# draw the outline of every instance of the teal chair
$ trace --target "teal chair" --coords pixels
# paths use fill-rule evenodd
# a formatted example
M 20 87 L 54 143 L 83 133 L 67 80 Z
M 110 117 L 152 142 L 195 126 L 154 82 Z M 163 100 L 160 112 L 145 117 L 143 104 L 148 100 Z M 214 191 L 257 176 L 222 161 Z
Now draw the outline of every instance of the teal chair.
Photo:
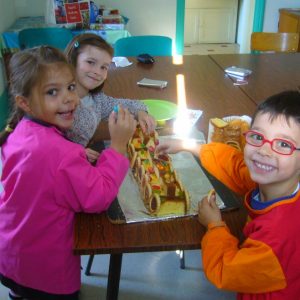
M 55 47 L 64 50 L 69 42 L 73 37 L 72 33 L 69 29 L 65 28 L 60 28 L 51 27 L 47 28 L 32 28 L 24 29 L 20 31 L 18 36 L 20 48 L 23 49 L 29 48 L 42 45 L 47 45 Z
M 140 54 L 148 54 L 152 56 L 172 56 L 172 39 L 165 36 L 145 35 L 143 36 L 134 36 L 123 38 L 117 40 L 114 46 L 115 56 L 136 56 Z
M 0 131 L 1 131 L 5 128 L 8 117 L 11 109 L 10 106 L 8 90 L 7 87 L 0 96 Z

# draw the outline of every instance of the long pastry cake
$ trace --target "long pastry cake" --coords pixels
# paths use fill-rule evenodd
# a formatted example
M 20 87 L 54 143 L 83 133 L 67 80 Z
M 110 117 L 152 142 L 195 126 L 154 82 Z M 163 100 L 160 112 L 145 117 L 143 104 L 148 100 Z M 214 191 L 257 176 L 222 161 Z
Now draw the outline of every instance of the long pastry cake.
M 159 142 L 158 137 L 158 133 L 155 131 L 149 135 L 143 133 L 139 125 L 138 125 L 134 134 L 128 144 L 128 154 L 131 164 L 131 169 L 134 177 L 138 184 L 141 196 L 143 200 L 144 204 L 150 215 L 162 216 L 167 215 L 184 215 L 190 210 L 190 200 L 188 192 L 184 188 L 175 170 L 173 169 L 171 157 L 168 155 L 155 155 L 155 149 Z

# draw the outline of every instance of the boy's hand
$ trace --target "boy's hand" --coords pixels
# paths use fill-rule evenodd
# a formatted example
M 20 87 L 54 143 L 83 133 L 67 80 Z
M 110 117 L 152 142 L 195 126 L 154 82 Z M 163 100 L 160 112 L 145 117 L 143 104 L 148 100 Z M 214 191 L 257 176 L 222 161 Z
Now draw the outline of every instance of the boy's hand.
M 109 128 L 111 139 L 111 147 L 122 154 L 126 154 L 126 147 L 129 140 L 132 136 L 136 128 L 137 123 L 133 116 L 127 109 L 123 109 L 122 106 L 119 106 L 118 112 L 113 111 L 109 117 Z
M 157 144 L 156 151 L 155 149 L 157 155 L 166 154 L 174 154 L 180 151 L 184 150 L 183 147 L 183 143 L 181 139 L 165 139 L 159 142 L 161 143 L 158 146 Z
M 93 164 L 94 163 L 96 162 L 100 154 L 100 153 L 96 151 L 91 149 L 92 148 L 85 148 L 86 155 L 89 162 Z
M 191 139 L 164 139 L 166 140 L 162 140 L 160 144 L 156 147 L 156 153 L 157 155 L 170 153 L 168 154 L 174 154 L 180 151 L 187 151 L 192 153 L 193 155 L 198 156 L 202 146 L 202 144 L 197 143 L 195 140 Z
M 151 133 L 155 130 L 156 126 L 156 121 L 153 116 L 149 115 L 147 112 L 143 111 L 139 111 L 137 115 L 138 117 L 138 121 L 140 125 L 143 132 L 148 134 Z
M 222 221 L 221 213 L 216 203 L 216 196 L 217 195 L 213 194 L 208 201 L 208 197 L 205 197 L 199 202 L 198 207 L 198 219 L 199 221 L 203 226 L 207 227 L 209 223 L 214 222 Z

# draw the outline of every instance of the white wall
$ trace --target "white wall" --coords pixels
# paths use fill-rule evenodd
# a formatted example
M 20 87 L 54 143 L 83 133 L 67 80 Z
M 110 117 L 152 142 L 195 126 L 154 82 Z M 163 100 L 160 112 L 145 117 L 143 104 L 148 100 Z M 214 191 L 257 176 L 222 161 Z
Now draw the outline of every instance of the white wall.
M 175 40 L 176 32 L 176 0 L 122 0 L 124 1 L 116 0 L 95 0 L 95 2 L 99 7 L 99 4 L 104 5 L 108 8 L 115 8 L 119 9 L 121 13 L 130 19 L 128 24 L 128 28 L 129 32 L 133 35 L 140 35 L 155 34 L 168 36 Z
M 97 6 L 104 5 L 108 8 L 116 8 L 120 10 L 122 14 L 130 19 L 127 29 L 132 35 L 155 34 L 165 35 L 170 37 L 175 41 L 176 31 L 176 0 L 122 0 L 124 1 L 116 0 L 94 0 Z M 44 15 L 47 0 L 14 0 L 16 16 L 18 17 L 25 16 L 37 16 Z
M 43 16 L 45 11 L 46 3 L 47 0 L 13 0 L 13 1 L 15 4 L 15 9 L 16 15 L 17 17 L 30 16 Z
M 124 15 L 130 19 L 127 28 L 132 35 L 157 34 L 171 37 L 175 42 L 176 30 L 176 0 L 122 0 L 95 0 L 95 3 L 99 6 L 100 4 L 104 5 L 108 8 L 118 8 L 121 12 Z M 16 18 L 26 16 L 39 16 L 44 15 L 47 0 L 0 0 L 0 5 L 1 9 L 0 14 L 0 32 L 4 31 L 14 22 Z M 2 92 L 4 84 L 3 76 L 0 69 L 0 96 Z
M 128 29 L 132 35 L 153 34 L 159 34 L 169 36 L 174 40 L 176 35 L 176 0 L 122 0 L 94 0 L 97 5 L 103 4 L 108 8 L 118 8 L 122 14 L 130 18 L 128 25 Z M 5 7 L 5 14 L 0 13 L 0 31 L 7 28 L 16 17 L 27 16 L 35 16 L 44 15 L 47 0 L 0 0 L 1 7 Z M 240 15 L 238 27 L 238 33 L 237 40 L 241 47 L 242 52 L 246 52 L 249 47 L 249 34 L 252 30 L 255 0 L 240 0 Z M 279 8 L 287 7 L 290 8 L 300 8 L 300 0 L 266 0 L 265 14 L 264 19 L 263 31 L 276 32 L 278 28 Z
M 16 17 L 14 3 L 14 1 L 8 0 L 0 0 L 0 9 L 1 7 L 0 14 L 0 32 L 2 32 L 10 26 L 14 21 Z
M 279 12 L 279 8 L 300 8 L 300 0 L 266 0 L 266 4 L 265 11 L 264 20 L 263 31 L 268 32 L 277 32 L 278 30 Z
M 255 1 L 251 0 L 241 0 L 240 2 L 239 13 L 237 37 L 237 42 L 240 46 L 240 53 L 249 53 L 250 51 L 250 39 L 253 27 L 254 10 L 255 6 Z

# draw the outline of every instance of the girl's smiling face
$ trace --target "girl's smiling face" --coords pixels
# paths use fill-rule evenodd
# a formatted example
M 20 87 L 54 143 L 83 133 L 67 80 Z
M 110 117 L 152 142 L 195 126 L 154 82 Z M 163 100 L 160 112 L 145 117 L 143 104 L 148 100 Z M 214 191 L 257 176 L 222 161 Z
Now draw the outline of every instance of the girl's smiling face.
M 300 169 L 300 151 L 295 151 L 290 155 L 282 155 L 275 152 L 271 149 L 270 143 L 265 143 L 260 147 L 256 147 L 246 144 L 244 152 L 245 161 L 249 169 L 252 180 L 259 184 L 261 190 L 266 194 L 268 198 L 277 198 L 286 195 L 291 194 L 296 187 L 299 181 Z M 276 138 L 281 138 L 290 141 L 298 148 L 300 147 L 300 124 L 291 118 L 288 121 L 282 114 L 271 120 L 269 113 L 259 113 L 256 117 L 252 126 L 251 129 L 263 134 L 265 138 L 271 141 Z
M 86 45 L 80 52 L 77 58 L 76 72 L 77 88 L 80 98 L 87 96 L 88 92 L 100 86 L 106 80 L 109 66 L 112 60 L 112 58 L 108 52 L 99 48 L 94 46 Z
M 29 96 L 23 100 L 27 103 L 26 113 L 35 118 L 53 125 L 63 130 L 70 128 L 72 126 L 74 118 L 74 111 L 80 101 L 75 88 L 75 78 L 68 65 L 59 63 L 54 63 L 46 66 L 45 70 L 40 81 L 33 87 Z

